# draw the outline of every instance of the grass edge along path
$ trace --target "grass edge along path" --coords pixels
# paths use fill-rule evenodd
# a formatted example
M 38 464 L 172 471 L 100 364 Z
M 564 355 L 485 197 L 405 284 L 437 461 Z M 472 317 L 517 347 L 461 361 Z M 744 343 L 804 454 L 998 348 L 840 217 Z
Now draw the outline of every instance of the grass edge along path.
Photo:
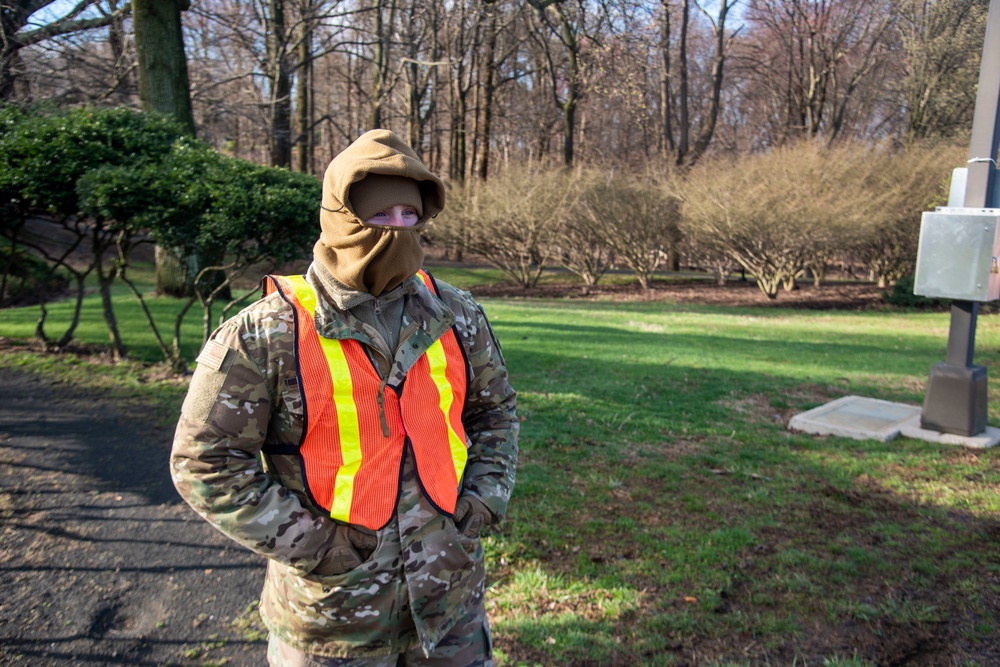
M 1000 556 L 1000 456 L 994 451 L 974 451 L 907 440 L 879 443 L 790 434 L 783 426 L 791 415 L 849 393 L 919 404 L 928 368 L 944 354 L 947 314 L 850 313 L 678 307 L 667 303 L 577 303 L 490 299 L 484 303 L 498 334 L 519 396 L 523 422 L 519 478 L 508 520 L 485 540 L 491 575 L 489 605 L 499 665 L 1000 665 Z M 160 400 L 166 420 L 179 404 L 184 385 L 161 378 L 145 367 L 93 369 L 93 361 L 50 358 L 14 350 L 0 354 L 0 362 L 142 400 Z M 1000 318 L 980 319 L 977 361 L 999 374 Z M 998 390 L 990 389 L 990 423 L 997 424 Z

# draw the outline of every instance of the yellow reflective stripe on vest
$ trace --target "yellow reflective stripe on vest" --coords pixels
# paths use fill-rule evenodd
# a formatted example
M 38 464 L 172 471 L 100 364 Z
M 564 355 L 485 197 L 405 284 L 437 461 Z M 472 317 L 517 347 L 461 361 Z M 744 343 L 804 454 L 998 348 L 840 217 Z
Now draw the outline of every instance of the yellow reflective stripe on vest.
M 446 376 L 447 368 L 447 358 L 441 341 L 437 340 L 425 351 L 429 362 L 431 379 L 438 389 L 440 399 L 439 403 L 448 431 L 449 446 L 456 470 L 457 481 L 461 480 L 468 454 L 466 443 L 455 431 L 451 422 L 451 412 L 454 401 L 453 389 Z
M 451 422 L 451 409 L 454 402 L 454 395 L 452 387 L 446 376 L 447 368 L 447 356 L 440 339 L 432 344 L 426 352 L 430 367 L 430 375 L 439 392 L 440 402 L 440 408 L 444 416 L 448 431 L 449 446 L 456 469 L 457 480 L 461 481 L 468 455 L 467 446 L 462 437 L 457 434 Z M 419 270 L 416 275 L 431 292 L 438 296 L 436 288 L 430 281 L 429 276 L 424 270 Z
M 339 441 L 343 463 L 337 472 L 330 516 L 338 520 L 349 521 L 354 491 L 354 478 L 362 463 L 361 441 L 358 410 L 353 397 L 353 382 L 350 375 L 348 363 L 340 341 L 328 339 L 320 336 L 320 342 L 330 369 L 339 434 Z
M 353 396 L 353 382 L 341 341 L 318 336 L 320 344 L 329 368 L 332 382 L 334 405 L 337 415 L 338 437 L 343 463 L 337 471 L 330 517 L 348 522 L 354 493 L 354 478 L 362 463 L 361 439 L 358 410 Z M 286 276 L 299 302 L 314 317 L 317 302 L 315 291 L 302 275 Z
M 308 283 L 303 275 L 283 276 L 293 290 L 300 305 L 307 310 L 314 317 L 317 303 L 315 291 Z

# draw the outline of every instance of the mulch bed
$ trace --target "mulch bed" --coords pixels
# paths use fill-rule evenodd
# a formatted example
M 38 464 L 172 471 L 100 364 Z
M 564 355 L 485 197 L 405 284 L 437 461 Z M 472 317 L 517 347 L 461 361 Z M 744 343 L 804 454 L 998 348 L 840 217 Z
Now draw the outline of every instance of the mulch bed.
M 723 305 L 741 307 L 768 307 L 773 308 L 866 310 L 886 306 L 882 296 L 885 290 L 868 283 L 827 283 L 817 288 L 811 284 L 801 284 L 793 291 L 780 291 L 776 299 L 768 299 L 752 281 L 730 281 L 721 286 L 707 280 L 656 280 L 651 283 L 649 290 L 645 290 L 635 283 L 625 285 L 603 284 L 587 288 L 577 284 L 544 284 L 531 288 L 524 288 L 507 283 L 471 287 L 471 291 L 476 297 L 572 299 L 631 301 L 659 301 L 681 303 Z

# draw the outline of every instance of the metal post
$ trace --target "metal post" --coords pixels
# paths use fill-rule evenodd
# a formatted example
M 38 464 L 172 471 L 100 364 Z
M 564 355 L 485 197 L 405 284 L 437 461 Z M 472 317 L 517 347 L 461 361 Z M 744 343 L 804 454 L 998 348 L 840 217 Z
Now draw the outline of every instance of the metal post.
M 975 342 L 975 330 L 980 304 L 976 302 L 962 301 L 955 301 L 952 305 L 946 363 L 957 366 L 970 367 L 973 361 Z
M 987 397 L 987 375 L 985 367 L 973 365 L 976 322 L 980 307 L 980 302 L 954 301 L 952 307 L 946 362 L 932 366 L 920 424 L 927 429 L 968 436 L 982 433 L 986 427 Z M 998 143 L 1000 139 L 1000 0 L 991 0 L 982 59 L 970 147 L 967 182 L 964 200 L 965 208 L 987 208 L 992 203 Z

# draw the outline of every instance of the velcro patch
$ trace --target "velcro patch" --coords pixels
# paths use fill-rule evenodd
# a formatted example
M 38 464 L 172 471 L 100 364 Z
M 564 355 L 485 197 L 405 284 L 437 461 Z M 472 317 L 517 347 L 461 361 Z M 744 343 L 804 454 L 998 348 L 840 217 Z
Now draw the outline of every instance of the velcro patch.
M 196 363 L 209 369 L 219 371 L 222 367 L 225 361 L 229 348 L 218 342 L 210 340 L 206 344 L 197 358 Z

